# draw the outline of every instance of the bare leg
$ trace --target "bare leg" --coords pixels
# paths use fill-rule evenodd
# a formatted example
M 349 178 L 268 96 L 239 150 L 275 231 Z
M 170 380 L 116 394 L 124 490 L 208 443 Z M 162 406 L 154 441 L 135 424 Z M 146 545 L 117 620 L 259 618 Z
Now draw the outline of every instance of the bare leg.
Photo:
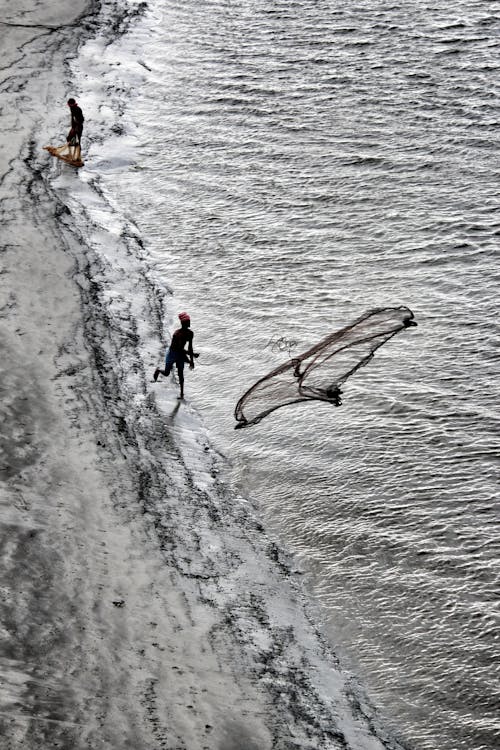
M 157 368 L 156 368 L 154 372 L 153 377 L 154 382 L 156 382 L 160 374 L 161 374 L 166 377 L 170 374 L 171 370 L 171 367 L 165 367 L 165 369 Z
M 184 398 L 184 382 L 183 367 L 178 367 L 177 369 L 180 388 L 180 399 L 183 400 Z

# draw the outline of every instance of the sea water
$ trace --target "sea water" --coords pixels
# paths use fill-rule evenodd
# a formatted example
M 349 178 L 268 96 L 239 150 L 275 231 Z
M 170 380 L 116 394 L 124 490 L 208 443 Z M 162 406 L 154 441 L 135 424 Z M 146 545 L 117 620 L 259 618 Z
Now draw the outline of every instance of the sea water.
M 287 2 L 222 0 L 210 2 L 151 0 L 119 44 L 107 48 L 88 43 L 75 65 L 90 113 L 120 113 L 113 137 L 90 148 L 86 167 L 115 209 L 136 225 L 159 284 L 170 291 L 169 314 L 151 371 L 159 363 L 180 310 L 190 312 L 199 357 L 194 371 L 186 374 L 186 395 L 209 428 L 215 448 L 227 457 L 227 480 L 256 503 L 271 532 L 295 553 L 323 610 L 323 628 L 394 732 L 412 748 L 423 750 L 492 750 L 500 745 L 498 662 L 498 328 L 495 314 L 498 291 L 498 159 L 500 2 Z M 284 408 L 250 429 L 234 431 L 233 409 L 240 395 L 266 372 L 374 306 L 408 304 L 419 323 L 381 348 L 372 362 L 345 385 L 342 408 L 313 402 Z M 107 100 L 96 102 L 88 82 L 98 71 Z M 175 388 L 175 383 L 157 383 L 156 388 Z M 92 140 L 92 117 L 85 128 Z

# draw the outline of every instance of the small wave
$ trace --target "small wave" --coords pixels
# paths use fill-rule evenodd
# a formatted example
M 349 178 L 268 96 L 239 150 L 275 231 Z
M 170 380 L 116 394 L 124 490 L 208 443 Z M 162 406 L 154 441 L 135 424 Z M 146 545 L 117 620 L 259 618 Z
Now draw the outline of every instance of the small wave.
M 136 168 L 138 165 L 134 160 L 117 157 L 112 159 L 88 160 L 86 163 L 86 167 L 87 171 L 93 171 L 103 173 L 107 173 L 120 172 L 126 169 Z

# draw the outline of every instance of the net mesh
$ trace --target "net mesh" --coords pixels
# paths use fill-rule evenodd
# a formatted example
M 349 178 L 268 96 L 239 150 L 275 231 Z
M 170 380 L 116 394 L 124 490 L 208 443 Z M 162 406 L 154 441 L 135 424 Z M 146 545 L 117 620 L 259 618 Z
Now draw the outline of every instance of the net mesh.
M 81 158 L 81 147 L 77 138 L 75 138 L 69 143 L 65 143 L 62 145 L 57 147 L 53 146 L 43 146 L 44 150 L 48 151 L 51 155 L 64 161 L 73 166 L 83 166 L 84 163 Z
M 292 358 L 260 379 L 240 398 L 235 408 L 236 429 L 256 424 L 266 416 L 277 409 L 290 404 L 311 400 L 323 400 L 338 406 L 341 402 L 341 385 L 361 367 L 367 364 L 377 349 L 399 332 L 415 324 L 413 312 L 405 306 L 379 308 L 368 311 L 350 325 L 331 334 L 301 355 Z

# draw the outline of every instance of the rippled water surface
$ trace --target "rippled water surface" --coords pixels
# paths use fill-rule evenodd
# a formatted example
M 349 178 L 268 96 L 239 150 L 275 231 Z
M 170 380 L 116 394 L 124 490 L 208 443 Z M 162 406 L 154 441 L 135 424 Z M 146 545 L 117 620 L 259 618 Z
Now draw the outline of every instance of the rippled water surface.
M 111 169 L 106 188 L 138 225 L 161 279 L 175 292 L 171 310 L 189 309 L 200 355 L 198 370 L 187 375 L 187 395 L 211 428 L 216 446 L 230 458 L 230 481 L 256 500 L 269 525 L 301 557 L 325 609 L 325 628 L 372 699 L 408 746 L 420 750 L 492 750 L 500 746 L 498 660 L 498 341 L 497 309 L 499 224 L 498 197 L 500 6 L 498 2 L 246 2 L 152 2 L 128 43 L 134 72 L 140 59 L 142 82 L 128 93 L 123 123 L 140 141 L 138 165 L 128 170 Z M 387 344 L 346 386 L 342 408 L 316 403 L 282 409 L 251 429 L 234 432 L 232 410 L 241 393 L 265 372 L 373 306 L 408 304 L 420 324 Z

